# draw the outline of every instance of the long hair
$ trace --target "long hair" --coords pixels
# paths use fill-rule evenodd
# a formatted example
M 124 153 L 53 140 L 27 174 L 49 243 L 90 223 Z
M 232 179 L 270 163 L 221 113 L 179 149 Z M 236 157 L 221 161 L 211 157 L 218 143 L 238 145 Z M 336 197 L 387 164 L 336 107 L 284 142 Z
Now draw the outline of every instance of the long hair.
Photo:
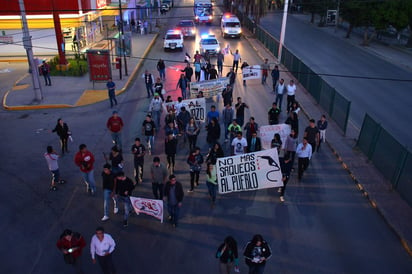
M 252 244 L 256 245 L 256 243 L 260 241 L 261 242 L 263 242 L 264 241 L 262 235 L 258 234 L 254 235 L 251 241 Z
M 227 236 L 224 241 L 225 243 L 228 247 L 228 249 L 230 249 L 233 253 L 236 249 L 237 251 L 237 243 L 235 239 L 231 236 Z

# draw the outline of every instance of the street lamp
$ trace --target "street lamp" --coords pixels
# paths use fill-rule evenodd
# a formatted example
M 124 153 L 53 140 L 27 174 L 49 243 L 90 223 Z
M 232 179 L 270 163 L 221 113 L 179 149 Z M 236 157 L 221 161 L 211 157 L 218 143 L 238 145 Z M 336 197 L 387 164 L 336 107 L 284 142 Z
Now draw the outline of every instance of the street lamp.
M 285 0 L 283 15 L 281 31 L 279 46 L 278 55 L 278 62 L 281 63 L 282 54 L 282 50 L 284 42 L 285 32 L 286 28 L 287 18 L 288 12 L 289 0 Z

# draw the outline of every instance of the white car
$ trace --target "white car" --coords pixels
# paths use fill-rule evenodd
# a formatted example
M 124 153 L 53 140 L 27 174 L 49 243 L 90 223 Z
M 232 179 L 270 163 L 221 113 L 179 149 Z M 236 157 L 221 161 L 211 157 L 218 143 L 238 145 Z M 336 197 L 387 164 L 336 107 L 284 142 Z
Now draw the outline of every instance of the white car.
M 212 35 L 208 34 L 210 35 L 203 35 L 201 36 L 200 45 L 200 52 L 202 55 L 206 53 L 206 52 L 210 55 L 216 55 L 220 50 L 220 44 L 218 40 L 216 39 L 215 35 Z
M 183 50 L 184 45 L 183 42 L 183 35 L 181 31 L 179 30 L 168 30 L 164 38 L 164 49 L 165 51 L 170 50 L 174 50 L 176 49 Z

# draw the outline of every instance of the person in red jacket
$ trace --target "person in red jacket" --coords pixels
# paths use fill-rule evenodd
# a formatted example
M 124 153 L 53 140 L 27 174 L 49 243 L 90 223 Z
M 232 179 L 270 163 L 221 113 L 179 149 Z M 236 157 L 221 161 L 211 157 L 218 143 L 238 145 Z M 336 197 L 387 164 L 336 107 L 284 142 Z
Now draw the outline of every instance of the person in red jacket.
M 79 150 L 76 154 L 74 160 L 76 165 L 79 167 L 84 180 L 87 186 L 87 192 L 91 194 L 92 195 L 94 195 L 96 191 L 96 186 L 94 176 L 94 164 L 95 160 L 94 156 L 91 152 L 87 150 L 87 146 L 84 144 L 79 145 Z
M 65 262 L 72 265 L 76 273 L 80 274 L 85 272 L 82 269 L 81 256 L 83 248 L 87 245 L 83 237 L 78 233 L 74 233 L 69 229 L 65 229 L 56 244 L 57 247 L 63 254 Z
M 122 120 L 117 111 L 113 111 L 113 115 L 109 118 L 106 125 L 109 130 L 111 133 L 113 143 L 121 150 L 122 146 L 121 137 L 121 131 L 124 125 Z

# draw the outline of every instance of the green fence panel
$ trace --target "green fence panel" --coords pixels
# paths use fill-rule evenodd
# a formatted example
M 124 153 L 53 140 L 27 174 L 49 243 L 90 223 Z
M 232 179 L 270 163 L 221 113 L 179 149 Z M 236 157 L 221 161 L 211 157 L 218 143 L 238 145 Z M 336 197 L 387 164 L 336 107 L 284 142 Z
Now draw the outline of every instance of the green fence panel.
M 399 171 L 399 163 L 401 162 L 401 158 L 403 154 L 404 148 L 395 138 L 384 129 L 382 128 L 376 143 L 374 151 L 372 155 L 371 159 L 374 164 L 387 179 L 393 184 L 395 183 L 393 179 L 394 179 Z
M 308 70 L 310 71 L 309 78 L 309 82 L 308 89 L 309 93 L 313 96 L 317 103 L 318 102 L 319 104 L 320 98 L 320 94 L 321 90 L 322 80 L 316 73 L 315 75 L 311 69 Z
M 332 104 L 334 99 L 335 93 L 335 89 L 331 87 L 328 83 L 323 80 L 322 80 L 320 96 L 319 104 L 326 110 L 328 114 L 331 114 L 332 110 Z
M 357 145 L 362 152 L 370 159 L 374 149 L 375 149 L 375 146 L 377 138 L 381 129 L 380 125 L 374 120 L 366 113 L 364 118 L 363 121 L 360 133 L 358 138 Z
M 283 48 L 282 51 L 282 55 L 283 65 L 289 70 L 291 70 L 292 62 L 292 58 L 293 58 L 291 53 L 285 48 Z
M 299 73 L 300 61 L 296 56 L 291 54 L 292 56 L 292 73 L 295 77 L 299 79 Z
M 335 90 L 335 94 L 333 102 L 333 108 L 331 114 L 331 116 L 342 130 L 345 134 L 346 133 L 347 123 L 349 118 L 350 108 L 351 102 L 344 97 Z
M 397 190 L 403 198 L 407 201 L 410 206 L 412 206 L 412 155 L 409 151 L 405 152 L 407 153 L 405 160 L 402 164 L 403 166 L 396 188 Z
M 309 70 L 308 66 L 301 61 L 300 62 L 300 67 L 299 72 L 298 79 L 302 86 L 307 90 L 308 90 L 309 86 Z

